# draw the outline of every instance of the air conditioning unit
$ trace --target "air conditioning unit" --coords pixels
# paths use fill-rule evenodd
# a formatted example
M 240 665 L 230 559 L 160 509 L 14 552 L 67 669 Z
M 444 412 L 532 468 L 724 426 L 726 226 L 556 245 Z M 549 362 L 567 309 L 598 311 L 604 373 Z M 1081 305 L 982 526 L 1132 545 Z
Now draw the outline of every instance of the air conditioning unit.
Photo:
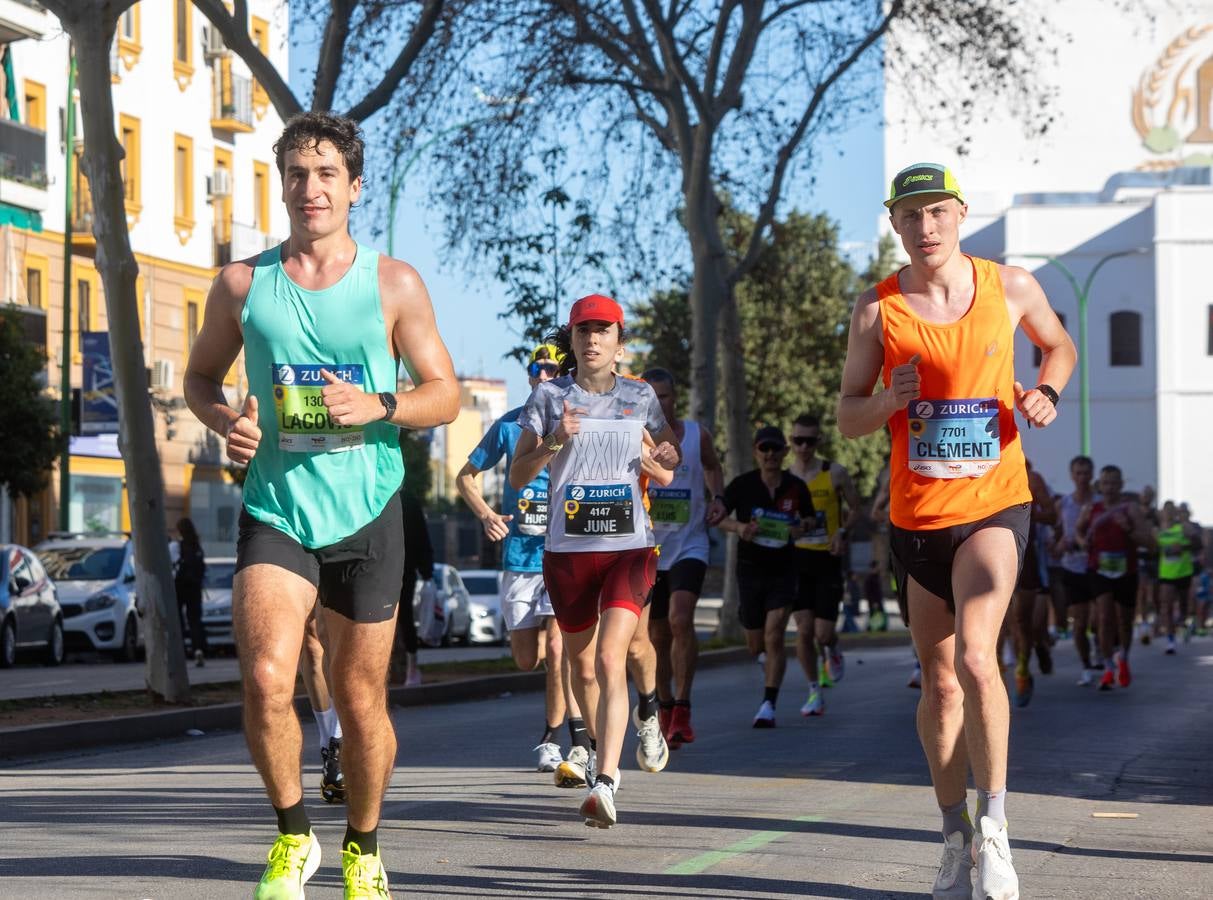
M 174 372 L 173 361 L 168 359 L 156 359 L 150 371 L 150 389 L 155 390 L 171 390 L 173 386 Z
M 230 170 L 223 168 L 218 168 L 214 170 L 213 174 L 207 177 L 207 191 L 208 197 L 212 198 L 229 197 L 232 193 L 231 174 Z
M 205 26 L 202 31 L 204 60 L 210 61 L 225 56 L 228 50 L 219 31 L 212 26 Z

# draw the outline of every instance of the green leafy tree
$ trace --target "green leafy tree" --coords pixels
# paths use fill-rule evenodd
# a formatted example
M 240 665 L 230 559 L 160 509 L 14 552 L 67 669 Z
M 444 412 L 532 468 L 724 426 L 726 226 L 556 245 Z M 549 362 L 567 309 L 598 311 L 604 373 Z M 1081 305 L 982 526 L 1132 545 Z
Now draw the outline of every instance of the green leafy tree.
M 58 415 L 55 404 L 45 393 L 39 381 L 45 361 L 39 349 L 25 338 L 20 314 L 10 309 L 0 309 L 0 382 L 7 386 L 8 394 L 0 421 L 5 437 L 0 443 L 0 480 L 12 495 L 31 496 L 45 488 L 53 465 L 60 453 L 65 439 L 58 428 Z

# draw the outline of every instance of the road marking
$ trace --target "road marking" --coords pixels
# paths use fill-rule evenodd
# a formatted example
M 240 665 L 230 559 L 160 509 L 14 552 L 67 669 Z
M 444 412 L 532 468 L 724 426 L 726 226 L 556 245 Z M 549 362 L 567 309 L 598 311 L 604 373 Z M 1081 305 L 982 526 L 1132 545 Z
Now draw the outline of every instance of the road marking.
M 760 831 L 722 850 L 710 851 L 678 864 L 666 870 L 665 875 L 694 875 L 736 856 L 752 851 L 792 833 L 788 831 Z M 792 821 L 801 822 L 819 822 L 823 820 L 822 815 L 801 816 Z

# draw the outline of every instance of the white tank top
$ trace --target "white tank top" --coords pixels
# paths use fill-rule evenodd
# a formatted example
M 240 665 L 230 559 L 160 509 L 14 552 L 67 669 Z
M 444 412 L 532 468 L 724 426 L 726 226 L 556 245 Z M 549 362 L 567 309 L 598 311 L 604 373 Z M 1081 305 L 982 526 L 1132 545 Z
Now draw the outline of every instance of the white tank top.
M 648 494 L 650 502 L 650 517 L 659 547 L 658 571 L 667 571 L 678 561 L 688 558 L 708 562 L 709 544 L 705 519 L 704 473 L 700 448 L 701 432 L 698 423 L 684 419 L 684 435 L 681 442 L 682 462 L 676 470 L 673 482 L 667 488 L 650 483 Z
M 1083 504 L 1076 500 L 1072 494 L 1063 495 L 1060 503 L 1063 532 L 1064 538 L 1068 541 L 1074 541 L 1076 537 L 1076 526 Z M 1061 564 L 1065 570 L 1078 574 L 1084 574 L 1088 567 L 1088 555 L 1086 551 L 1081 549 L 1062 553 Z

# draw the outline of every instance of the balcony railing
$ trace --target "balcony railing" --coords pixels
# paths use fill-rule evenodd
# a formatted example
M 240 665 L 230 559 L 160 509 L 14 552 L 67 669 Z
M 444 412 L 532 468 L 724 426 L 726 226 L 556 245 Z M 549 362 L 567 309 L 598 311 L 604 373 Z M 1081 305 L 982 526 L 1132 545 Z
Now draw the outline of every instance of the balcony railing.
M 251 79 L 231 72 L 230 58 L 218 60 L 215 70 L 212 121 L 212 127 L 227 131 L 250 132 L 254 129 L 253 122 L 253 83 Z
M 0 119 L 0 178 L 18 182 L 28 186 L 44 190 L 48 183 L 46 164 L 46 132 L 8 119 Z

